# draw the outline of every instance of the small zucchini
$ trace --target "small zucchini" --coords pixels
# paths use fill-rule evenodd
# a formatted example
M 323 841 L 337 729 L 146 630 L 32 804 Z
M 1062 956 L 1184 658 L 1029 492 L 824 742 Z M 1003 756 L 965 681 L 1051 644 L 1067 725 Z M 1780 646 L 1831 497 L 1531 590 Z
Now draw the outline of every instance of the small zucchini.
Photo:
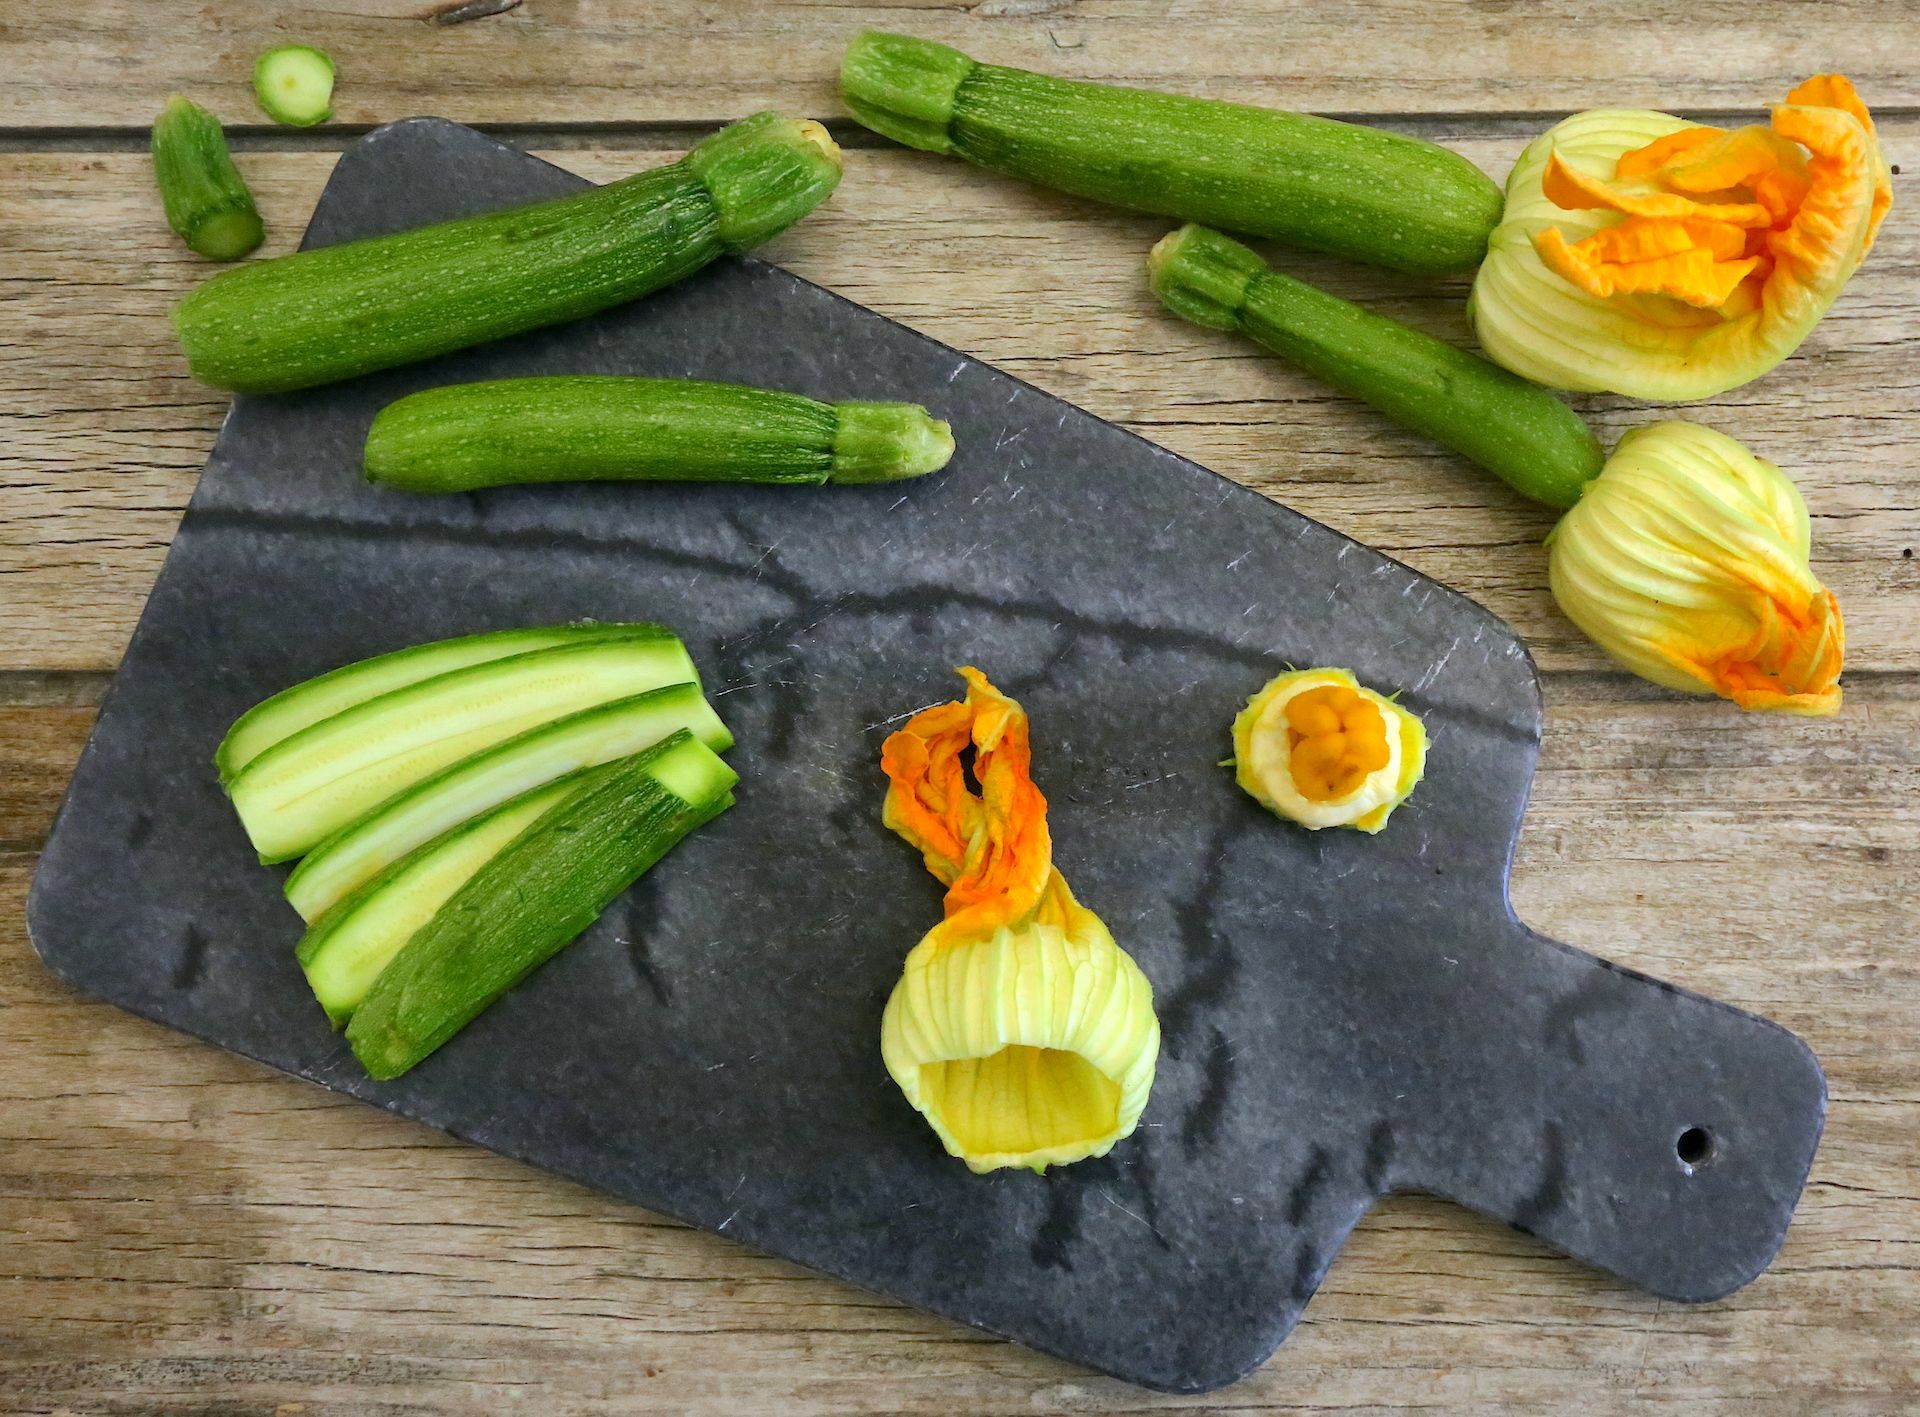
M 689 734 L 682 733 L 643 755 L 623 760 L 618 769 L 540 817 L 467 880 L 399 950 L 354 1011 L 345 1036 L 362 1065 L 378 1080 L 400 1076 L 426 1058 L 510 988 L 584 931 L 611 902 L 695 827 L 726 809 L 737 774 Z
M 785 229 L 825 198 L 840 178 L 840 152 L 821 126 L 768 112 L 723 128 L 675 163 L 568 197 L 367 240 L 293 254 L 221 274 L 185 298 L 174 311 L 174 323 L 194 375 L 215 387 L 246 392 L 282 392 L 344 379 L 587 315 L 651 293 L 702 268 L 725 253 L 749 249 Z
M 232 161 L 220 122 L 208 111 L 180 95 L 171 97 L 152 128 L 150 144 L 155 176 L 169 226 L 195 253 L 215 261 L 236 261 L 262 244 L 264 229 L 251 193 Z
M 1148 262 L 1150 286 L 1167 308 L 1197 324 L 1239 332 L 1337 388 L 1493 472 L 1524 495 L 1556 508 L 1570 507 L 1604 463 L 1602 449 L 1583 420 L 1550 392 L 1467 352 L 1271 270 L 1254 251 L 1214 231 L 1191 225 L 1172 232 L 1154 247 Z
M 854 39 L 843 60 L 840 91 L 852 114 L 865 126 L 911 147 L 958 155 L 988 169 L 1111 204 L 1220 227 L 1420 274 L 1464 271 L 1478 264 L 1504 208 L 1501 189 L 1463 157 L 1420 139 L 1319 117 L 1163 93 L 1072 81 L 980 63 L 947 46 L 893 33 L 867 32 Z
M 313 126 L 332 117 L 331 101 L 336 71 L 331 56 L 321 50 L 301 44 L 272 48 L 261 55 L 255 63 L 252 80 L 256 98 L 262 110 L 279 123 L 300 127 Z
M 357 819 L 315 847 L 292 871 L 285 885 L 286 896 L 306 921 L 320 920 L 339 901 L 394 862 L 462 821 L 570 772 L 639 752 L 684 729 L 718 753 L 732 746 L 731 735 L 694 683 L 674 685 L 595 707 L 541 725 L 447 767 Z
M 415 492 L 456 492 L 516 483 L 587 480 L 728 481 L 811 485 L 889 481 L 923 475 L 944 466 L 955 448 L 949 426 L 917 404 L 873 402 L 824 403 L 796 394 L 722 383 L 620 376 L 553 376 L 502 380 L 433 388 L 405 397 L 379 411 L 368 434 L 363 461 L 369 481 Z
M 304 853 L 378 805 L 449 765 L 560 716 L 676 683 L 696 681 L 687 650 L 677 640 L 616 638 L 547 648 L 454 670 L 382 695 L 315 723 L 258 754 L 226 787 L 230 798 L 263 863 L 283 861 Z
M 665 627 L 643 623 L 580 623 L 489 632 L 418 645 L 354 663 L 296 684 L 253 707 L 232 725 L 216 752 L 215 761 L 222 783 L 228 782 L 260 753 L 302 729 L 370 699 L 449 671 L 540 649 L 607 638 L 678 639 Z

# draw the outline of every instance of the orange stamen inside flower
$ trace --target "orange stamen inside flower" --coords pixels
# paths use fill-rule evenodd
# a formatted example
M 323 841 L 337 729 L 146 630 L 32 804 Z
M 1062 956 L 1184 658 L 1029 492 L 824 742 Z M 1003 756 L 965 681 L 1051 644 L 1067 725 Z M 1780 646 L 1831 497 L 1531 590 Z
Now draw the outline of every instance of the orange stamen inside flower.
M 1328 685 L 1300 692 L 1285 703 L 1290 752 L 1289 765 L 1296 789 L 1310 801 L 1336 801 L 1354 793 L 1370 774 L 1386 766 L 1390 758 L 1385 720 L 1377 707 L 1348 686 Z
M 922 710 L 884 742 L 881 763 L 890 783 L 882 818 L 887 826 L 921 850 L 927 868 L 946 885 L 945 922 L 955 936 L 983 933 L 1034 914 L 1044 905 L 1054 914 L 1070 901 L 1063 879 L 1053 870 L 1045 799 L 1031 780 L 1028 718 L 1018 702 L 998 692 L 978 669 L 961 668 L 968 685 L 967 699 Z M 972 772 L 978 791 L 969 783 L 965 752 L 973 749 Z
M 1619 157 L 1610 180 L 1581 172 L 1553 152 L 1543 179 L 1544 194 L 1562 209 L 1617 211 L 1625 220 L 1574 243 L 1556 226 L 1534 234 L 1534 246 L 1549 269 L 1596 298 L 1661 295 L 1729 319 L 1769 304 L 1781 304 L 1859 260 L 1891 202 L 1890 181 L 1867 110 L 1844 76 L 1822 75 L 1802 84 L 1772 114 L 1772 124 L 1728 131 L 1707 127 L 1684 128 Z M 1870 212 L 1863 236 L 1856 217 L 1871 185 Z

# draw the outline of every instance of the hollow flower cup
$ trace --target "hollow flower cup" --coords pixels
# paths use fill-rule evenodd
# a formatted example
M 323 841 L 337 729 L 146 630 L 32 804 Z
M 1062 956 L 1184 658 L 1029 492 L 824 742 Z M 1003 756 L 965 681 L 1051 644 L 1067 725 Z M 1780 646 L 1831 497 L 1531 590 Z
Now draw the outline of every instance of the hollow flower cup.
M 1705 398 L 1757 378 L 1793 352 L 1823 315 L 1864 257 L 1891 202 L 1891 180 L 1867 109 L 1844 76 L 1820 75 L 1799 86 L 1771 111 L 1771 123 L 1728 131 L 1645 110 L 1592 110 L 1559 123 L 1528 147 L 1509 176 L 1505 209 L 1473 286 L 1468 315 L 1486 353 L 1509 370 L 1550 387 L 1667 402 Z
M 1628 432 L 1602 471 L 1548 538 L 1550 584 L 1556 600 L 1571 620 L 1622 665 L 1657 684 L 1687 692 L 1719 694 L 1743 708 L 1825 716 L 1840 708 L 1844 629 L 1837 601 L 1809 569 L 1809 518 L 1799 490 L 1781 470 L 1715 430 L 1676 419 Z

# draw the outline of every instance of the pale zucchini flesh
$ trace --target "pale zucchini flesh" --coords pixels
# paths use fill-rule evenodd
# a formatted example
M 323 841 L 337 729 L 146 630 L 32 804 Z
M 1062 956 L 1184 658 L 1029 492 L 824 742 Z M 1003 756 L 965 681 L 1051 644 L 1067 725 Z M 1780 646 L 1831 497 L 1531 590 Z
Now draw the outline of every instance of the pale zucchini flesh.
M 554 718 L 672 684 L 696 682 L 692 661 L 678 640 L 614 639 L 547 648 L 451 671 L 383 695 L 315 723 L 259 754 L 227 785 L 230 798 L 263 863 L 299 856 L 370 810 L 450 764 Z
M 304 728 L 368 700 L 452 670 L 549 647 L 611 637 L 674 639 L 671 630 L 649 623 L 579 623 L 488 632 L 417 645 L 350 664 L 295 685 L 259 703 L 232 725 L 216 753 L 215 760 L 222 782 L 229 781 L 263 751 Z
M 460 822 L 574 770 L 635 754 L 686 728 L 715 752 L 731 747 L 732 737 L 695 684 L 681 684 L 598 706 L 537 727 L 473 757 L 455 763 L 353 822 L 319 845 L 299 863 L 286 882 L 286 897 L 309 923 L 322 918 L 334 905 L 401 858 Z

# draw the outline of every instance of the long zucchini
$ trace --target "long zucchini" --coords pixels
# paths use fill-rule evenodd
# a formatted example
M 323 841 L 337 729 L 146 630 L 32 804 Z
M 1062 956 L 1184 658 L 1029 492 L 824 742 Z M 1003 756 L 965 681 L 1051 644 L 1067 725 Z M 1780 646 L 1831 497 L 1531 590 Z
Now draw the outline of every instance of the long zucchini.
M 264 229 L 251 192 L 232 161 L 220 122 L 211 113 L 182 96 L 173 95 L 152 127 L 150 145 L 155 177 L 169 226 L 195 253 L 215 261 L 234 261 L 254 250 L 263 241 Z
M 616 638 L 548 648 L 458 669 L 382 695 L 315 723 L 258 754 L 227 786 L 228 794 L 263 863 L 300 855 L 373 808 L 448 765 L 564 714 L 696 678 L 684 646 L 675 640 Z
M 1604 463 L 1603 451 L 1582 418 L 1551 393 L 1461 349 L 1339 299 L 1271 269 L 1252 250 L 1214 231 L 1188 225 L 1161 239 L 1149 257 L 1149 279 L 1154 292 L 1171 310 L 1198 324 L 1239 332 L 1339 389 L 1495 473 L 1524 495 L 1555 507 L 1570 507 Z
M 645 754 L 628 760 L 596 785 L 551 809 L 464 883 L 410 939 L 380 974 L 353 1014 L 345 1036 L 369 1074 L 382 1080 L 399 1076 L 431 1054 L 513 985 L 583 932 L 615 898 L 697 825 L 724 810 L 737 777 L 723 761 L 686 733 Z
M 824 403 L 797 394 L 714 382 L 620 376 L 549 376 L 445 386 L 414 393 L 380 410 L 369 431 L 363 459 L 368 480 L 415 492 L 457 492 L 514 483 L 605 479 L 717 481 L 804 484 L 889 481 L 923 475 L 944 466 L 955 448 L 949 426 L 917 404 L 873 402 Z
M 401 858 L 331 909 L 303 935 L 295 953 L 316 997 L 336 1025 L 342 1027 L 380 973 L 412 935 L 431 918 L 452 894 L 539 817 L 606 775 L 606 767 L 587 768 L 529 791 L 449 830 Z
M 1050 77 L 981 63 L 946 46 L 902 35 L 867 31 L 854 40 L 843 59 L 842 97 L 861 124 L 911 147 L 959 156 L 994 171 L 1120 206 L 1213 225 L 1411 272 L 1439 273 L 1471 269 L 1480 262 L 1504 207 L 1501 189 L 1463 157 L 1428 142 L 1380 130 L 1291 112 Z
M 697 271 L 724 253 L 745 250 L 782 231 L 824 199 L 840 178 L 839 151 L 820 125 L 763 112 L 710 136 L 679 161 L 577 195 L 383 237 L 291 255 L 221 274 L 187 297 L 174 311 L 174 322 L 194 375 L 221 388 L 253 393 L 299 389 L 418 360 L 592 313 L 647 294 Z
M 336 903 L 397 860 L 461 822 L 570 771 L 638 753 L 684 728 L 716 752 L 730 748 L 733 739 L 695 684 L 679 684 L 591 708 L 539 726 L 445 768 L 354 821 L 315 847 L 295 868 L 284 885 L 288 899 L 307 922 L 321 919 Z
M 353 663 L 290 687 L 255 706 L 232 725 L 216 752 L 215 760 L 222 782 L 229 781 L 261 752 L 306 727 L 380 695 L 459 668 L 558 645 L 619 637 L 677 640 L 672 632 L 659 625 L 640 623 L 582 623 L 489 632 L 418 645 Z

